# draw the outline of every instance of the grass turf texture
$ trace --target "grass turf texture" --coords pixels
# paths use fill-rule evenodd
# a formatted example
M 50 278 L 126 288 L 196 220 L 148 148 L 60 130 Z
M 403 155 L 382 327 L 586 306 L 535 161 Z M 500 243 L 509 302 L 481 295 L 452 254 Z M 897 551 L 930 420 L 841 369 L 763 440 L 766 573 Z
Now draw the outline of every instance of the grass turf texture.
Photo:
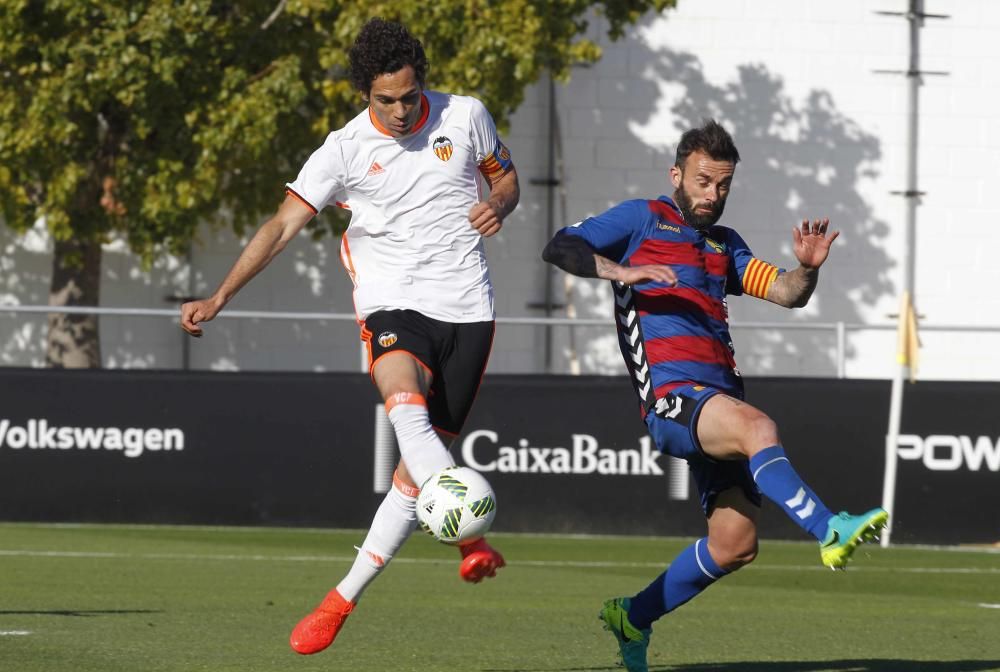
M 677 539 L 491 535 L 510 563 L 497 579 L 470 586 L 458 580 L 458 552 L 417 534 L 411 539 L 386 573 L 370 588 L 331 649 L 310 657 L 296 656 L 286 644 L 291 629 L 342 576 L 363 536 L 360 532 L 278 529 L 0 524 L 0 669 L 19 672 L 162 671 L 328 671 L 344 670 L 537 672 L 615 670 L 613 637 L 601 630 L 596 614 L 604 598 L 635 593 L 690 541 Z M 758 562 L 719 583 L 685 607 L 655 623 L 650 653 L 650 670 L 770 672 L 966 672 L 1000 669 L 1000 553 L 983 551 L 861 547 L 846 574 L 821 568 L 816 543 L 762 542 Z

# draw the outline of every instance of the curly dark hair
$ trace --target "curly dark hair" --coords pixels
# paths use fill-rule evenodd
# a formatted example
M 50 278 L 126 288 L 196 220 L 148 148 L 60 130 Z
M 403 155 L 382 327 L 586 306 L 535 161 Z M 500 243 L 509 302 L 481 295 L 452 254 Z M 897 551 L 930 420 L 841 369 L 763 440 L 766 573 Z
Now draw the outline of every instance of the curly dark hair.
M 688 156 L 695 151 L 702 151 L 714 160 L 719 161 L 730 161 L 734 164 L 738 163 L 740 159 L 739 153 L 731 136 L 726 129 L 713 119 L 706 119 L 700 128 L 690 129 L 682 135 L 676 151 L 675 165 L 682 169 Z
M 412 36 L 402 24 L 377 18 L 365 22 L 349 52 L 349 72 L 350 80 L 355 89 L 365 95 L 369 94 L 373 81 L 382 74 L 393 73 L 408 65 L 413 67 L 418 82 L 423 88 L 427 66 L 427 60 L 421 42 Z

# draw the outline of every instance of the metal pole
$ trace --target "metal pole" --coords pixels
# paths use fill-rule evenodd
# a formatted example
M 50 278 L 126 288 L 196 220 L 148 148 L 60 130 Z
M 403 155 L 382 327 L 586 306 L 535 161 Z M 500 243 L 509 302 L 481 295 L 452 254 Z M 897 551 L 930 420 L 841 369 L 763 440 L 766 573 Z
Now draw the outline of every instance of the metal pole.
M 551 239 L 555 232 L 554 214 L 555 210 L 555 195 L 554 190 L 556 185 L 555 168 L 555 138 L 557 130 L 556 103 L 556 90 L 554 78 L 550 70 L 548 80 L 548 132 L 547 175 L 549 183 L 546 190 L 546 242 Z M 544 296 L 546 317 L 552 317 L 553 311 L 553 274 L 556 270 L 546 263 L 545 268 Z M 544 370 L 548 373 L 552 373 L 553 361 L 553 339 L 552 326 L 545 326 L 544 338 Z
M 557 163 L 560 157 L 558 116 L 556 102 L 556 82 L 551 70 L 548 75 L 548 139 L 545 177 L 530 178 L 530 184 L 546 187 L 546 213 L 545 244 L 551 239 L 556 230 L 555 213 L 556 188 L 560 186 L 561 181 L 557 174 Z M 528 308 L 543 309 L 546 319 L 551 318 L 555 310 L 563 308 L 563 305 L 554 301 L 554 269 L 546 264 L 543 270 L 544 295 L 541 302 L 532 302 L 527 304 Z M 543 370 L 548 373 L 552 373 L 554 364 L 553 351 L 553 324 L 546 324 L 543 334 Z
M 910 0 L 907 18 L 909 25 L 910 41 L 909 64 L 906 72 L 908 96 L 907 100 L 906 149 L 906 187 L 903 193 L 905 208 L 905 220 L 902 267 L 901 293 L 904 298 L 901 306 L 898 327 L 899 341 L 903 343 L 903 332 L 907 327 L 907 315 L 908 301 L 914 296 L 915 282 L 915 257 L 916 209 L 919 203 L 917 179 L 919 103 L 919 90 L 922 80 L 920 70 L 920 30 L 923 24 L 923 0 Z M 886 548 L 890 543 L 893 523 L 897 470 L 897 447 L 903 407 L 903 384 L 910 376 L 910 361 L 902 356 L 893 378 L 890 402 L 890 414 L 885 449 L 885 464 L 882 507 L 893 514 L 881 537 L 881 545 Z

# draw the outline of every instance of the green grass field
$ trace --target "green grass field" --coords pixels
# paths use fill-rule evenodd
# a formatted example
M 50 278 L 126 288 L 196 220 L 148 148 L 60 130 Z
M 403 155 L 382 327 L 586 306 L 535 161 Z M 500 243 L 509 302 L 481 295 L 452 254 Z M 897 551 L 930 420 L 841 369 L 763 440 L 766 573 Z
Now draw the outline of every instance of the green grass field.
M 510 563 L 498 578 L 477 586 L 462 584 L 457 575 L 457 552 L 420 535 L 410 541 L 385 574 L 370 588 L 331 649 L 306 658 L 292 653 L 286 641 L 291 628 L 335 584 L 351 562 L 361 532 L 273 529 L 0 524 L 0 670 L 5 672 L 218 671 L 456 670 L 485 672 L 615 670 L 614 642 L 595 617 L 604 598 L 634 592 L 645 585 L 688 540 L 677 539 L 492 535 Z M 984 551 L 862 547 L 847 573 L 821 569 L 815 543 L 763 542 L 757 562 L 722 582 L 655 625 L 650 652 L 650 670 L 778 672 L 828 671 L 961 672 L 1000 670 L 1000 553 Z

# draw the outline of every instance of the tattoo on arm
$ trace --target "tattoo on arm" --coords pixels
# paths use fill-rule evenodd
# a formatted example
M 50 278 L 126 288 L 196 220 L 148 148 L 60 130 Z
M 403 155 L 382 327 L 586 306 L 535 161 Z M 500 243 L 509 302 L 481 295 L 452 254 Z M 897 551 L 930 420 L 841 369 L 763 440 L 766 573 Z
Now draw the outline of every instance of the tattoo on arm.
M 515 168 L 512 168 L 498 177 L 491 184 L 489 201 L 496 211 L 501 220 L 511 213 L 517 206 L 520 194 L 518 177 Z
M 779 274 L 769 289 L 766 297 L 769 301 L 788 308 L 804 307 L 808 302 L 818 283 L 818 269 L 806 269 L 800 266 L 794 270 Z

